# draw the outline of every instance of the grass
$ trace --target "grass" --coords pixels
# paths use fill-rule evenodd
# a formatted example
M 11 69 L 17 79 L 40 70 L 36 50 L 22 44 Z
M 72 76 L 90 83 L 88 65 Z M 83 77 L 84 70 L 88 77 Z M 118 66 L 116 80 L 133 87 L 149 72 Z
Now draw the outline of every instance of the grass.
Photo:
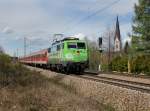
M 71 85 L 66 85 L 59 82 L 60 79 L 63 79 L 59 76 L 49 79 L 37 72 L 28 70 L 28 69 L 17 63 L 12 63 L 8 56 L 0 55 L 0 99 L 0 111 L 114 111 L 114 110 L 111 106 L 101 103 L 90 98 L 85 98 L 81 96 L 76 93 L 76 89 Z M 4 62 L 6 63 L 1 63 Z

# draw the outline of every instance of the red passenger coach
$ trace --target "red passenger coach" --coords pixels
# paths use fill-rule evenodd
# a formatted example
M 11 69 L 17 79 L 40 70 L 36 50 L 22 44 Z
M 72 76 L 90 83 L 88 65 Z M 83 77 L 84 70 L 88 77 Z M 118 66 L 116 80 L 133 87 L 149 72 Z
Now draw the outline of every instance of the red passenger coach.
M 47 65 L 48 61 L 48 50 L 47 49 L 43 49 L 43 50 L 33 53 L 25 57 L 21 58 L 20 57 L 20 62 L 26 64 L 30 64 L 33 65 L 31 64 L 42 65 Z

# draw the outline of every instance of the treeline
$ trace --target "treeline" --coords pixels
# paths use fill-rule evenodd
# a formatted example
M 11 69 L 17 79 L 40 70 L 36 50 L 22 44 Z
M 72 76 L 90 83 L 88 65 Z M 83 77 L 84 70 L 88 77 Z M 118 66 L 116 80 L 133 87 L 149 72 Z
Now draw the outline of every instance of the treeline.
M 127 42 L 122 51 L 122 52 L 117 53 L 111 52 L 110 53 L 106 51 L 101 53 L 98 50 L 98 46 L 96 42 L 90 41 L 88 39 L 89 53 L 89 69 L 91 70 L 98 71 L 100 70 L 104 72 L 110 72 L 114 71 L 121 72 L 127 72 L 135 74 L 143 74 L 150 75 L 150 54 L 148 53 L 137 53 L 137 54 L 132 52 L 132 47 Z
M 99 67 L 102 72 L 110 72 L 114 71 L 121 72 L 127 72 L 135 74 L 143 74 L 150 75 L 150 54 L 145 54 L 141 53 L 137 54 L 133 54 L 126 50 L 127 47 L 125 46 L 123 51 L 119 53 L 111 53 L 109 58 L 109 53 L 107 52 L 100 53 L 98 50 L 98 49 L 95 44 L 97 43 L 93 42 L 90 42 L 89 49 L 89 69 L 92 70 L 99 71 Z M 128 48 L 130 48 L 129 45 Z
M 140 54 L 142 55 L 138 55 L 132 58 L 131 58 L 127 55 L 121 55 L 114 58 L 109 65 L 111 70 L 112 71 L 125 72 L 129 72 L 135 74 L 143 74 L 150 75 L 150 55 L 144 55 Z
M 93 69 L 98 69 L 98 64 L 101 64 L 101 70 L 104 71 L 110 71 L 127 72 L 137 74 L 143 73 L 144 74 L 150 75 L 150 26 L 150 4 L 149 0 L 139 0 L 139 4 L 135 4 L 135 14 L 133 18 L 133 27 L 132 25 L 133 33 L 128 35 L 132 38 L 131 43 L 126 42 L 124 48 L 121 52 L 117 53 L 116 53 L 112 51 L 110 52 L 106 51 L 100 54 L 97 50 L 97 48 L 90 45 L 90 68 Z M 96 46 L 94 42 L 93 44 Z M 112 33 L 111 37 L 113 35 Z

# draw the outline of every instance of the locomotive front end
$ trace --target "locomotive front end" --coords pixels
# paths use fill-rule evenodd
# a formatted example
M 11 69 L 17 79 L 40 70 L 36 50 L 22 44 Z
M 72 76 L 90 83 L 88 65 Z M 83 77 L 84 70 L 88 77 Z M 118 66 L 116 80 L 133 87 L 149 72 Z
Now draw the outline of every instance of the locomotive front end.
M 65 62 L 67 70 L 69 70 L 77 72 L 81 72 L 88 67 L 88 52 L 87 45 L 85 41 L 75 40 L 77 41 L 67 41 L 65 45 L 65 47 L 66 49 L 64 54 L 65 58 Z

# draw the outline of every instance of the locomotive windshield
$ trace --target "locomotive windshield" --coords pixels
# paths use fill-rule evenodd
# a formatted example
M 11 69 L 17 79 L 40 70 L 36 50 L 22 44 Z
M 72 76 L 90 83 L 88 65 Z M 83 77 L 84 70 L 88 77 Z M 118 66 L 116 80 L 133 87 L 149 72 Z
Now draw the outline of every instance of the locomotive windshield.
M 68 44 L 68 48 L 71 49 L 86 49 L 86 46 L 84 42 L 78 42 L 80 43 L 73 42 L 69 42 Z
M 77 48 L 77 46 L 75 42 L 69 42 L 68 44 L 68 48 Z
M 77 43 L 78 50 L 79 49 L 85 49 L 86 48 L 85 43 Z

